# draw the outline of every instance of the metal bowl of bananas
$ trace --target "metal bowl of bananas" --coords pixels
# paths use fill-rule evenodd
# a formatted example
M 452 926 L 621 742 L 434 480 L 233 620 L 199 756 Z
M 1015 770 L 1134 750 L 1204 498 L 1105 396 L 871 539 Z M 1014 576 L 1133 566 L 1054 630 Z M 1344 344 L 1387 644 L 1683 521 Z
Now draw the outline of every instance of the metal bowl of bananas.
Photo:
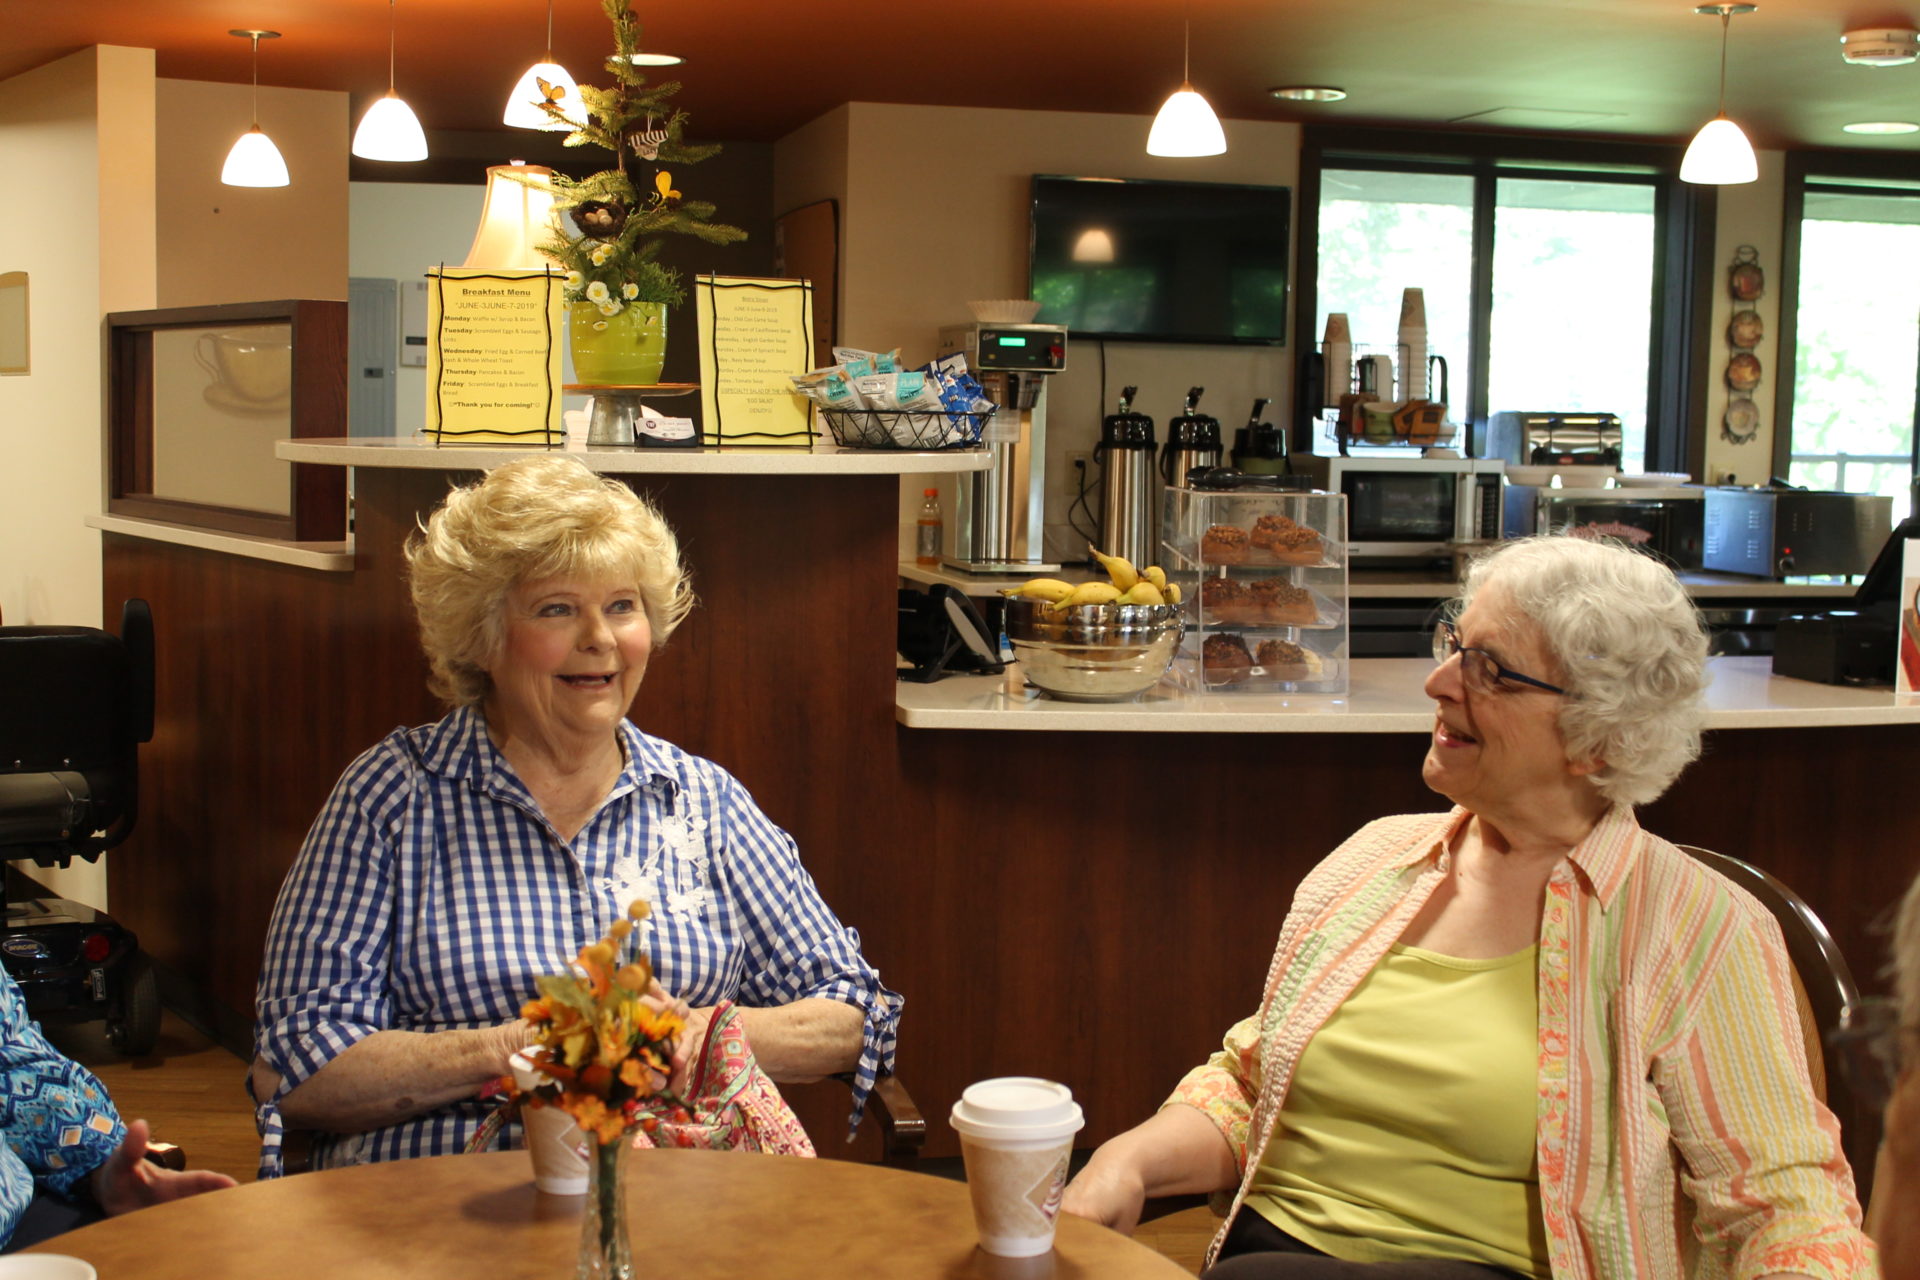
M 1157 565 L 1138 572 L 1128 561 L 1094 551 L 1110 579 L 1077 584 L 1039 577 L 1006 592 L 1005 630 L 1026 679 L 1054 698 L 1086 702 L 1122 701 L 1142 694 L 1159 683 L 1173 661 L 1184 626 L 1178 586 L 1170 583 Z

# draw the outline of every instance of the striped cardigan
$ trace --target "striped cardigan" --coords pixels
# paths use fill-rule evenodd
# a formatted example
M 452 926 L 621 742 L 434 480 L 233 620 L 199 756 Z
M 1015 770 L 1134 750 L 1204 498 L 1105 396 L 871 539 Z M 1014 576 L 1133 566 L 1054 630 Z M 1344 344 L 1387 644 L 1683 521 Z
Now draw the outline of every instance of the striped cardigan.
M 1750 895 L 1638 826 L 1630 807 L 1615 806 L 1554 871 L 1547 887 L 1539 941 L 1537 1157 L 1546 1240 L 1554 1280 L 1746 1280 L 1778 1271 L 1827 1278 L 1877 1276 L 1834 1116 L 1812 1096 L 1786 951 L 1776 922 Z M 1354 835 L 1303 880 L 1281 932 L 1259 1013 L 1232 1028 L 1221 1050 L 1186 1076 L 1169 1100 L 1201 1109 L 1227 1138 L 1243 1174 L 1227 1207 L 1228 1224 L 1241 1206 L 1277 1123 L 1293 1069 L 1305 1045 L 1387 951 L 1448 871 L 1450 839 L 1470 815 L 1457 807 L 1452 813 L 1383 818 Z M 1210 1264 L 1227 1232 L 1224 1225 L 1207 1255 Z

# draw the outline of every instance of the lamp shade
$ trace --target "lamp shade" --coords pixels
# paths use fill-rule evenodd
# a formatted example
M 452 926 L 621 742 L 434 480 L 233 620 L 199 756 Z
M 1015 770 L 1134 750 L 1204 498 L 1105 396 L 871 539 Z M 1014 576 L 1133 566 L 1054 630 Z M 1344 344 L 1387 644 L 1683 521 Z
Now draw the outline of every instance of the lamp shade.
M 1226 150 L 1224 135 L 1217 116 L 1204 98 L 1186 83 L 1162 105 L 1151 128 L 1146 148 L 1149 155 L 1172 157 L 1197 157 L 1223 154 Z
M 290 179 L 284 159 L 276 146 L 258 125 L 254 125 L 234 143 L 223 166 L 221 180 L 224 185 L 247 187 L 283 187 L 289 185 Z
M 514 87 L 503 115 L 503 122 L 508 126 L 548 131 L 567 131 L 568 125 L 549 116 L 540 105 L 549 98 L 537 82 L 544 80 L 557 91 L 553 99 L 561 107 L 577 116 L 580 110 L 578 85 L 564 68 L 553 62 L 540 62 L 530 66 Z
M 415 115 L 406 102 L 391 91 L 375 101 L 365 114 L 356 130 L 351 147 L 352 154 L 363 159 L 401 162 L 420 161 L 427 158 L 428 150 L 423 131 Z
M 1706 185 L 1731 185 L 1756 181 L 1758 176 L 1757 159 L 1750 142 L 1738 126 L 1722 113 L 1701 128 L 1684 155 L 1679 174 L 1682 181 Z
M 463 267 L 538 270 L 552 266 L 551 262 L 535 247 L 552 229 L 553 195 L 544 182 L 554 171 L 544 166 L 514 164 L 489 167 L 481 221 Z

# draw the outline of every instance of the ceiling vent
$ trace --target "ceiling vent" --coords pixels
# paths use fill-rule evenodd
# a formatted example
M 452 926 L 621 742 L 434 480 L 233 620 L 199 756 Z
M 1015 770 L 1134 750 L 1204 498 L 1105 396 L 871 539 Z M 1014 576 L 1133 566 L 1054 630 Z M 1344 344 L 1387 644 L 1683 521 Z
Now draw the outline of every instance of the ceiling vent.
M 1845 32 L 1842 38 L 1842 57 L 1849 64 L 1876 67 L 1900 66 L 1915 62 L 1920 56 L 1920 32 L 1910 28 L 1876 28 Z

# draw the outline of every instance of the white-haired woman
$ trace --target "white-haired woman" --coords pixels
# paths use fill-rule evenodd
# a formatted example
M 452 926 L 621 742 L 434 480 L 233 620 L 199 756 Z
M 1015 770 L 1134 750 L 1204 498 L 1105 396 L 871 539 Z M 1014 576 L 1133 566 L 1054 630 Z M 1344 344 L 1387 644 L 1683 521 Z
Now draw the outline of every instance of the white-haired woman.
M 1773 919 L 1749 897 L 1636 824 L 1632 806 L 1655 799 L 1699 752 L 1706 642 L 1697 613 L 1670 571 L 1622 547 L 1546 537 L 1504 545 L 1471 567 L 1456 617 L 1438 628 L 1427 692 L 1438 705 L 1423 778 L 1455 805 L 1449 813 L 1381 819 L 1360 830 L 1303 880 L 1282 930 L 1259 1013 L 1230 1030 L 1222 1050 L 1187 1076 L 1157 1116 L 1103 1145 L 1067 1191 L 1065 1209 L 1130 1232 L 1146 1195 L 1221 1192 L 1228 1215 L 1210 1254 L 1213 1277 L 1638 1277 L 1870 1276 L 1872 1263 L 1835 1121 L 1810 1090 L 1785 948 Z
M 544 455 L 503 465 L 449 496 L 407 545 L 411 590 L 435 690 L 454 710 L 436 724 L 394 732 L 346 769 L 280 890 L 257 994 L 252 1090 L 263 1137 L 262 1177 L 279 1173 L 283 1127 L 319 1130 L 315 1166 L 460 1152 L 487 1116 L 484 1094 L 530 1037 L 517 1015 L 540 975 L 558 970 L 640 897 L 654 904 L 644 937 L 658 980 L 693 1008 L 684 1042 L 696 1046 L 714 1004 L 734 999 L 761 1065 L 777 1080 L 856 1072 L 855 1116 L 877 1071 L 890 1069 L 901 1002 L 859 954 L 858 939 L 824 904 L 788 837 L 761 812 L 739 782 L 715 765 L 639 731 L 626 719 L 652 654 L 690 610 L 692 598 L 673 533 L 648 502 L 570 458 Z
M 1920 1280 L 1920 880 L 1918 876 L 1907 890 L 1896 920 L 1890 970 L 1894 986 L 1892 1027 L 1886 1028 L 1892 1042 L 1876 1047 L 1894 1069 L 1893 1092 L 1885 1111 L 1882 1142 L 1876 1167 L 1868 1229 L 1880 1249 L 1884 1280 Z

